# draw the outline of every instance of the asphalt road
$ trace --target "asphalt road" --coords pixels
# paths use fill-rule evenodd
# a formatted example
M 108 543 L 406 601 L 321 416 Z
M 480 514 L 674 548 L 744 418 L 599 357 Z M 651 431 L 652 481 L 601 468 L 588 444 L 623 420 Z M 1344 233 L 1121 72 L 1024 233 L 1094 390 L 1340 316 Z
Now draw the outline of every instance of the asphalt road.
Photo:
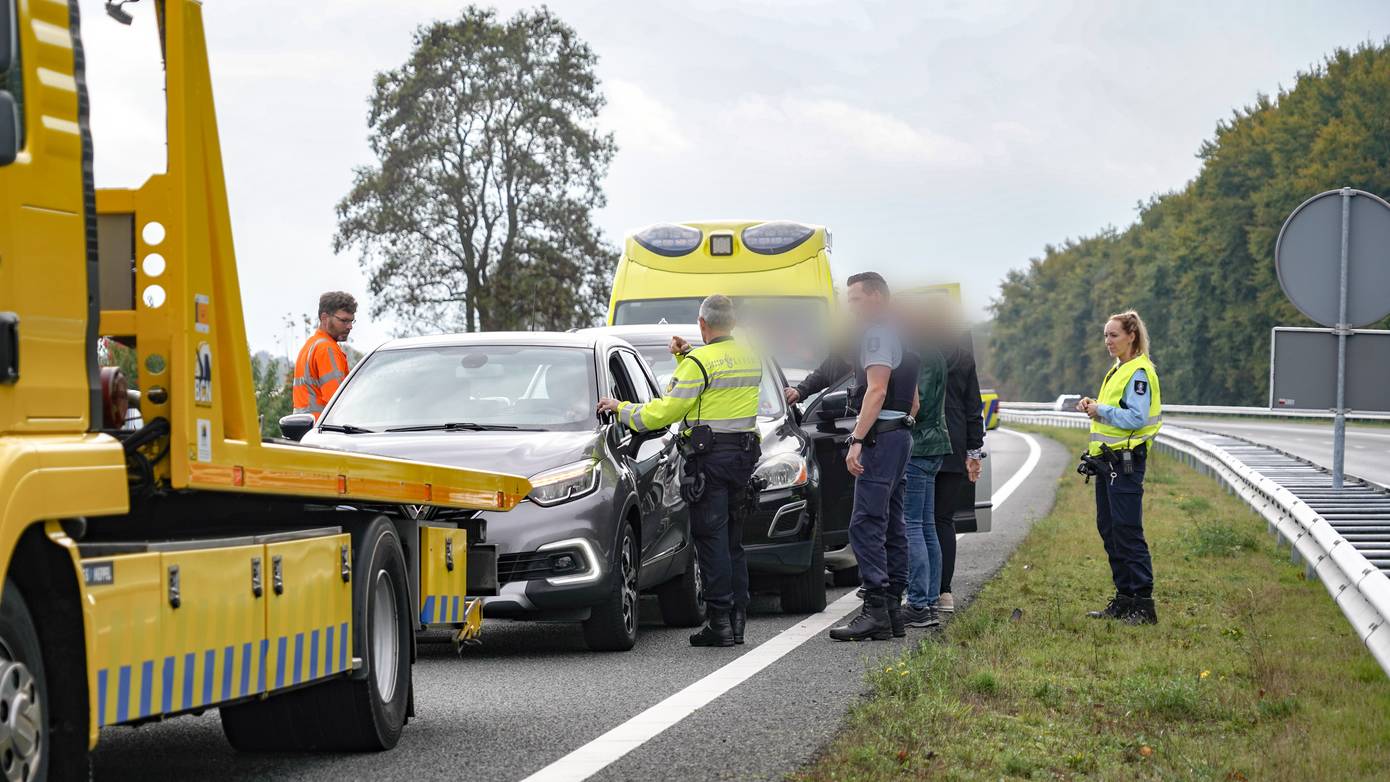
M 690 631 L 663 627 L 654 603 L 644 604 L 642 634 L 634 651 L 608 654 L 587 652 L 576 626 L 493 621 L 485 626 L 483 645 L 456 652 L 449 642 L 425 642 L 414 670 L 417 714 L 394 751 L 367 755 L 241 755 L 224 742 L 216 712 L 141 727 L 105 729 L 94 755 L 95 779 L 376 779 L 436 779 L 519 780 L 539 772 L 567 771 L 576 778 L 573 752 L 611 759 L 612 740 L 593 741 L 616 727 L 631 726 L 634 716 L 652 708 L 658 719 L 675 720 L 669 704 L 704 686 L 728 687 L 738 669 L 796 641 L 799 631 L 807 640 L 589 777 L 600 780 L 646 780 L 777 779 L 807 762 L 835 734 L 849 705 L 865 692 L 864 671 L 882 657 L 895 654 L 928 631 L 912 630 L 906 640 L 850 644 L 829 641 L 822 630 L 812 634 L 796 627 L 833 618 L 827 615 L 787 616 L 778 612 L 774 597 L 758 598 L 750 613 L 746 647 L 692 650 L 686 639 Z M 1004 562 L 1034 521 L 1051 509 L 1057 477 L 1069 463 L 1069 453 L 1048 439 L 1032 436 L 1041 453 L 1035 467 L 995 512 L 992 533 L 966 536 L 960 541 L 954 590 L 963 605 Z M 988 438 L 996 496 L 1027 461 L 1031 450 L 1023 435 L 992 431 Z M 849 590 L 835 589 L 830 600 L 842 598 Z
M 1332 467 L 1332 422 L 1236 421 L 1198 417 L 1165 417 L 1165 422 L 1238 436 L 1275 447 L 1328 468 Z M 1345 472 L 1390 487 L 1390 428 L 1349 424 L 1346 429 Z

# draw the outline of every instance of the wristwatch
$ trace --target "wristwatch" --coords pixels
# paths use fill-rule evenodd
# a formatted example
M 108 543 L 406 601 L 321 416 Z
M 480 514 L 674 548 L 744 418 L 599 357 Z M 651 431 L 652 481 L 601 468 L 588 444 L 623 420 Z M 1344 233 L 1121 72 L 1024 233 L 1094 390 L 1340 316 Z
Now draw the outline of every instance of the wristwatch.
M 966 456 L 968 459 L 983 460 L 987 458 L 988 454 L 982 449 L 971 449 L 967 451 Z
M 852 434 L 845 438 L 845 446 L 851 446 L 857 444 L 864 444 L 867 439 L 857 437 Z

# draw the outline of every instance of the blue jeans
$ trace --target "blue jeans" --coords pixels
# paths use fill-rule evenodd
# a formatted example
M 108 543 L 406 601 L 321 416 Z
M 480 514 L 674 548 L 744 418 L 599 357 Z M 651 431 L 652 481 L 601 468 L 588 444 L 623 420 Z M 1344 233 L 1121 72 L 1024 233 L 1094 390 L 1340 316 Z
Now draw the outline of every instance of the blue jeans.
M 906 474 L 905 523 L 908 540 L 909 561 L 908 604 L 915 607 L 934 606 L 938 601 L 940 593 L 940 579 L 942 572 L 942 555 L 937 534 L 934 511 L 935 479 L 943 460 L 943 456 L 911 457 Z

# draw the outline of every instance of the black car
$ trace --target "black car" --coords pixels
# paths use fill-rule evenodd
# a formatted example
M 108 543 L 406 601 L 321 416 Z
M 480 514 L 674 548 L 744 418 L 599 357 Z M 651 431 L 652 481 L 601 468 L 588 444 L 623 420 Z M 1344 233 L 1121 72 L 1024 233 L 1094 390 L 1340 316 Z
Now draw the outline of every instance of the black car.
M 826 531 L 821 510 L 821 471 L 815 459 L 814 439 L 803 432 L 795 412 L 785 404 L 782 390 L 787 382 L 776 362 L 768 356 L 765 363 L 758 416 L 763 451 L 755 474 L 768 482 L 761 494 L 755 511 L 745 522 L 743 540 L 754 589 L 778 591 L 783 612 L 791 613 L 820 612 L 826 605 L 825 565 Z M 635 347 L 655 373 L 662 389 L 675 368 L 675 360 L 669 351 L 669 339 L 677 334 L 693 345 L 703 344 L 697 327 L 685 324 L 676 326 L 620 326 L 586 330 L 578 333 L 618 336 Z M 843 523 L 838 530 L 839 547 L 847 544 Z
M 595 409 L 600 394 L 642 403 L 659 394 L 654 376 L 631 346 L 606 334 L 484 333 L 393 340 L 372 351 L 352 371 L 303 442 L 313 445 L 528 475 L 534 490 L 508 514 L 474 514 L 464 521 L 498 547 L 498 593 L 485 598 L 484 616 L 582 622 L 584 638 L 593 650 L 627 650 L 637 637 L 639 592 L 657 593 L 664 622 L 692 627 L 704 620 L 687 509 L 679 494 L 679 459 L 671 432 L 636 434 L 617 424 L 600 421 Z

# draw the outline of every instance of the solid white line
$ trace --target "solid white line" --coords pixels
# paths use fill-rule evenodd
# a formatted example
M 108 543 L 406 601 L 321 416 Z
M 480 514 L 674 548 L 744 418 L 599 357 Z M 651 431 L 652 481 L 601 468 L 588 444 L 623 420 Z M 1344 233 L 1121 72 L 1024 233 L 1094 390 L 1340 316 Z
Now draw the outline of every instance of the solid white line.
M 992 506 L 996 508 L 1003 504 L 1033 471 L 1041 459 L 1041 448 L 1034 437 L 1026 433 L 1002 428 L 997 430 L 1023 439 L 1029 447 L 1029 454 L 1023 466 L 1013 474 L 1007 482 L 992 494 L 991 499 Z
M 826 607 L 824 612 L 809 617 L 748 651 L 727 664 L 527 777 L 521 782 L 582 782 L 769 666 L 810 639 L 818 635 L 861 604 L 853 591 Z M 1029 455 L 1022 466 L 990 499 L 997 510 L 1031 473 L 1039 462 L 1041 450 L 1034 438 L 1025 433 L 999 429 L 1022 438 L 1029 444 Z

